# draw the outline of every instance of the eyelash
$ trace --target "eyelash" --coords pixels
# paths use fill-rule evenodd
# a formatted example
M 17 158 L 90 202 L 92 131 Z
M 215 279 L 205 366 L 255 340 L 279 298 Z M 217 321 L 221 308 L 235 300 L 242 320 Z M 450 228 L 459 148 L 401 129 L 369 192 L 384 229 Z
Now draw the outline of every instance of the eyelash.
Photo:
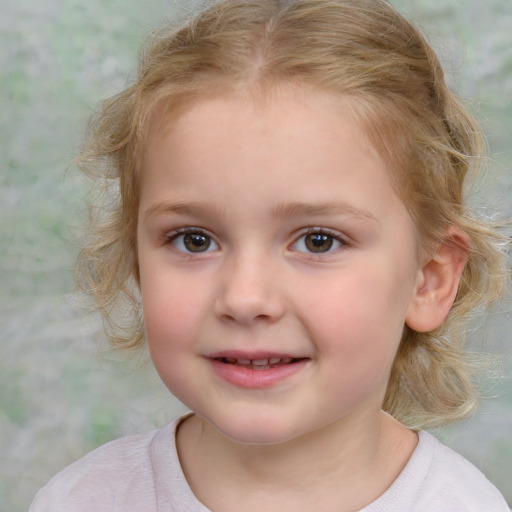
M 348 244 L 347 240 L 341 237 L 339 233 L 326 228 L 315 227 L 309 229 L 298 237 L 292 245 L 292 247 L 296 246 L 299 242 L 299 241 L 304 240 L 304 244 L 306 244 L 305 239 L 310 235 L 318 234 L 327 236 L 331 239 L 333 243 L 337 243 L 340 245 L 333 250 L 331 244 L 326 251 L 298 251 L 311 255 L 316 256 L 320 256 L 329 254 L 335 252 Z
M 347 241 L 341 237 L 339 233 L 325 228 L 316 227 L 311 228 L 304 232 L 292 243 L 290 247 L 298 252 L 312 255 L 317 257 L 322 255 L 329 254 L 338 250 L 342 247 L 347 245 Z M 199 254 L 211 252 L 211 245 L 214 244 L 214 250 L 219 249 L 219 245 L 209 233 L 202 229 L 192 227 L 190 228 L 185 228 L 166 234 L 165 239 L 165 245 L 171 245 L 180 252 L 187 254 Z M 207 238 L 209 243 L 204 250 L 187 250 L 187 248 L 178 248 L 176 242 L 183 236 L 183 244 L 185 244 L 185 238 L 187 234 L 193 234 L 198 236 Z M 315 234 L 324 235 L 330 239 L 331 243 L 325 251 L 307 250 L 312 248 L 307 246 L 307 237 Z M 301 241 L 306 246 L 306 250 L 297 250 L 296 247 Z M 338 246 L 332 249 L 333 244 Z M 197 245 L 198 249 L 201 246 Z
M 211 244 L 214 244 L 218 249 L 218 244 L 210 234 L 201 228 L 196 228 L 192 227 L 190 228 L 185 228 L 174 231 L 165 235 L 165 245 L 171 245 L 180 252 L 187 254 L 201 254 L 209 251 Z M 180 237 L 183 237 L 183 243 L 185 243 L 185 238 L 187 234 L 193 234 L 199 236 L 203 236 L 209 240 L 209 244 L 204 251 L 188 251 L 177 247 L 176 244 Z

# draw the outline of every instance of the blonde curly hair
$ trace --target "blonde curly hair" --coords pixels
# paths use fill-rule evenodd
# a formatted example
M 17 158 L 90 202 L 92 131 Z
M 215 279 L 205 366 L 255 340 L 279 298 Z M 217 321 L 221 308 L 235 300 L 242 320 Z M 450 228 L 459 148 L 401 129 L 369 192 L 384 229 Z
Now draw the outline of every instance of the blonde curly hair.
M 387 162 L 397 190 L 410 213 L 425 247 L 445 238 L 449 226 L 462 228 L 470 240 L 469 254 L 455 302 L 444 324 L 432 332 L 416 332 L 406 326 L 393 367 L 383 408 L 402 422 L 414 427 L 446 424 L 465 417 L 475 406 L 475 396 L 464 349 L 463 328 L 469 311 L 479 305 L 492 303 L 503 295 L 506 279 L 502 244 L 504 240 L 491 226 L 471 215 L 464 198 L 467 176 L 479 168 L 483 143 L 476 123 L 445 83 L 443 72 L 435 53 L 417 30 L 383 0 L 220 0 L 178 26 L 166 26 L 151 37 L 142 54 L 136 79 L 125 91 L 105 101 L 91 123 L 89 136 L 80 156 L 79 166 L 93 178 L 101 193 L 100 207 L 91 208 L 90 235 L 76 263 L 78 288 L 94 296 L 105 321 L 110 342 L 119 347 L 134 347 L 143 344 L 144 330 L 138 286 L 137 242 L 136 237 L 139 183 L 143 170 L 141 162 L 150 123 L 156 113 L 175 120 L 192 102 L 235 88 L 261 90 L 285 82 L 303 84 L 353 98 L 360 118 L 375 145 Z

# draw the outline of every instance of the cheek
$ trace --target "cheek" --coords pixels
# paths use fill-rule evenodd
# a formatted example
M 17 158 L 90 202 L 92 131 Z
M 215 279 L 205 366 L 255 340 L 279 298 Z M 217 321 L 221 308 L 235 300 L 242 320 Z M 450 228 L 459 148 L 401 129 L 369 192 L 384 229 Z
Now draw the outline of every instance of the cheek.
M 170 283 L 160 279 L 156 282 L 143 282 L 142 295 L 147 346 L 155 368 L 168 389 L 180 399 L 188 403 L 188 397 L 185 391 L 181 386 L 188 381 L 190 370 L 190 352 L 195 353 L 195 343 L 198 337 L 198 327 L 200 323 L 197 315 L 198 305 L 194 301 L 194 297 L 181 290 L 188 290 L 178 283 Z
M 390 365 L 400 342 L 407 309 L 406 293 L 395 285 L 394 278 L 378 271 L 369 272 L 366 265 L 360 272 L 354 271 L 338 280 L 334 280 L 324 286 L 324 291 L 311 296 L 305 308 L 304 313 L 314 338 L 325 345 L 319 349 L 329 357 L 336 357 L 347 361 L 358 362 L 364 366 L 389 361 Z
M 175 350 L 189 342 L 198 323 L 198 312 L 200 308 L 197 296 L 193 292 L 193 288 L 178 280 L 159 275 L 143 275 L 141 281 L 142 297 L 145 327 L 147 340 L 150 351 L 158 350 L 168 352 Z

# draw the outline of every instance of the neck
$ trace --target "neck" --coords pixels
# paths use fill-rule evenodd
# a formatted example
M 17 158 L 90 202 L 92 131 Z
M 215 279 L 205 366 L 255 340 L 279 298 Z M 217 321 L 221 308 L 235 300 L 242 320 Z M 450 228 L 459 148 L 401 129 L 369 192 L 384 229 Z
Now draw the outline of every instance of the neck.
M 416 436 L 387 415 L 377 412 L 372 415 L 368 413 L 342 420 L 311 433 L 278 445 L 245 445 L 228 439 L 199 417 L 191 416 L 179 430 L 178 447 L 181 462 L 188 481 L 199 500 L 213 510 L 277 510 L 281 512 L 319 509 L 325 511 L 359 510 L 382 494 L 396 478 L 405 465 L 416 444 Z

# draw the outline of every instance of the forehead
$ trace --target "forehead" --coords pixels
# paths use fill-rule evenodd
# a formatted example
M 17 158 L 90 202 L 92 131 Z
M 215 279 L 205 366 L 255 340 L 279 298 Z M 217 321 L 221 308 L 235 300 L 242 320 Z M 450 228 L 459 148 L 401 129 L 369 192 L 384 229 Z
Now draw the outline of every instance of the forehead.
M 290 152 L 283 147 L 283 156 L 296 154 L 298 142 L 302 146 L 305 138 L 320 146 L 335 143 L 336 138 L 352 138 L 356 145 L 375 158 L 380 158 L 363 125 L 359 111 L 360 101 L 352 97 L 323 91 L 303 84 L 298 85 L 293 83 L 261 88 L 239 86 L 225 90 L 221 89 L 214 95 L 183 102 L 173 102 L 152 118 L 148 135 L 144 145 L 144 168 L 154 156 L 156 147 L 164 140 L 179 153 L 184 147 L 201 146 L 204 152 L 206 143 L 215 139 L 215 143 L 223 143 L 226 149 L 237 144 L 247 146 L 255 138 L 274 140 L 277 134 L 285 132 Z M 222 140 L 222 135 L 228 133 L 236 124 L 237 128 L 235 135 L 231 133 Z M 264 154 L 265 146 L 259 146 L 259 152 Z
M 141 196 L 142 210 L 152 209 L 155 205 L 173 202 L 179 204 L 216 203 L 216 210 L 230 210 L 231 214 L 255 218 L 264 212 L 279 211 L 284 204 L 323 205 L 340 203 L 369 217 L 377 218 L 404 211 L 404 206 L 395 194 L 386 165 L 369 140 L 357 117 L 352 99 L 315 91 L 283 90 L 256 100 L 246 95 L 220 96 L 196 102 L 171 123 L 153 123 L 144 160 Z

